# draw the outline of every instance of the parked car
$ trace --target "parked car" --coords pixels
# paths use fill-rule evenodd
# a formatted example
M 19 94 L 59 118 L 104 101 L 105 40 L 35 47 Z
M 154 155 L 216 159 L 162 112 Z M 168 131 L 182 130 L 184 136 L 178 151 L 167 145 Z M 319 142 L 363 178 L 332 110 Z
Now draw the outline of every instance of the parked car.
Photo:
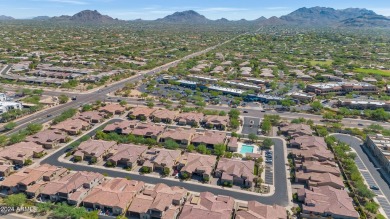
M 3 181 L 5 178 L 4 177 L 0 177 L 0 181 Z
M 371 185 L 370 188 L 370 189 L 374 190 L 378 190 L 380 189 L 376 186 L 375 185 Z

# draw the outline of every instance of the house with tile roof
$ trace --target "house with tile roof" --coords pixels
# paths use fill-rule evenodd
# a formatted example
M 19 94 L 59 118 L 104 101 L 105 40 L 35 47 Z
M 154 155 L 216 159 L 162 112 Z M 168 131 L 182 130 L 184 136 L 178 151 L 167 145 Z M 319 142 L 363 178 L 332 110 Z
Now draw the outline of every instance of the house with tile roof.
M 202 121 L 202 123 L 205 127 L 210 128 L 214 128 L 220 130 L 225 130 L 230 120 L 229 121 L 229 116 L 210 115 L 209 115 L 206 115 Z
M 120 105 L 121 104 L 107 104 L 104 106 L 99 108 L 99 112 L 101 112 L 105 113 L 109 115 L 119 115 L 124 113 L 126 109 L 125 107 Z
M 135 119 L 143 121 L 146 121 L 156 109 L 152 108 L 142 107 L 134 107 L 136 108 L 132 108 L 129 113 L 128 116 L 130 119 Z
M 220 195 L 216 196 L 209 192 L 202 192 L 198 195 L 191 195 L 187 200 L 185 204 L 179 217 L 179 219 L 193 219 L 206 218 L 231 219 L 233 211 L 234 205 L 234 199 L 230 197 Z
M 44 148 L 40 145 L 37 144 L 33 142 L 21 142 L 14 144 L 0 149 L 0 160 L 10 164 L 21 165 L 22 165 L 27 161 L 25 160 L 29 160 L 33 158 L 38 158 L 42 156 L 45 152 Z
M 234 218 L 237 219 L 286 219 L 288 218 L 286 210 L 284 207 L 277 205 L 265 205 L 256 201 L 248 201 L 247 206 L 239 205 Z
M 309 189 L 312 187 L 326 186 L 330 186 L 337 189 L 344 189 L 345 187 L 344 183 L 341 177 L 335 175 L 330 173 L 324 173 L 308 172 L 299 171 L 301 172 L 296 172 L 295 177 L 295 182 L 300 183 L 305 183 L 305 184 Z
M 33 142 L 43 146 L 46 149 L 50 149 L 55 147 L 59 144 L 61 143 L 65 143 L 67 140 L 67 135 L 63 132 L 59 130 L 43 130 L 33 135 L 26 137 L 26 141 L 31 142 Z
M 142 155 L 139 162 L 142 167 L 146 167 L 150 169 L 148 170 L 155 171 L 163 171 L 166 167 L 168 170 L 172 170 L 172 167 L 176 165 L 181 155 L 181 151 L 179 150 L 171 150 L 160 148 L 153 148 L 146 150 Z
M 68 170 L 64 168 L 59 167 L 46 164 L 33 168 L 27 168 L 13 174 L 5 178 L 1 185 L 1 188 L 14 192 L 26 192 L 32 187 L 36 184 L 43 182 L 48 182 L 54 179 L 56 179 L 62 176 L 68 172 Z
M 131 133 L 132 135 L 147 138 L 151 138 L 157 140 L 155 141 L 159 141 L 161 135 L 165 129 L 165 126 L 161 126 L 150 123 L 141 123 L 136 126 Z
M 191 142 L 196 146 L 198 146 L 202 144 L 206 145 L 209 148 L 213 148 L 215 145 L 220 144 L 225 144 L 226 140 L 226 133 L 224 132 L 211 131 L 207 131 L 205 132 L 199 132 L 195 134 Z
M 177 115 L 175 120 L 178 124 L 179 125 L 184 125 L 182 126 L 189 125 L 193 127 L 198 127 L 203 120 L 204 116 L 202 113 L 188 112 L 186 113 L 181 113 L 178 115 Z
M 84 160 L 94 162 L 100 161 L 104 159 L 105 157 L 116 144 L 116 142 L 112 141 L 96 140 L 90 139 L 88 140 L 83 142 L 78 146 L 76 151 L 73 153 L 74 158 L 78 158 L 80 160 Z
M 130 121 L 126 120 L 122 120 L 124 121 L 116 122 L 112 123 L 107 125 L 103 130 L 103 132 L 107 133 L 114 132 L 118 134 L 126 134 L 126 135 L 130 134 L 133 130 L 138 124 L 138 121 L 132 120 Z
M 77 119 L 78 118 L 85 121 L 89 123 L 98 123 L 102 122 L 108 117 L 106 113 L 95 111 L 87 111 L 85 112 L 81 112 L 81 113 L 77 115 Z
M 254 168 L 255 162 L 251 160 L 242 160 L 223 158 L 219 160 L 219 161 L 217 166 L 215 170 L 215 176 L 221 179 L 221 183 L 229 183 L 233 185 L 248 187 L 252 187 L 255 177 L 254 172 Z
M 143 190 L 145 186 L 144 182 L 132 180 L 121 178 L 114 178 L 108 180 L 97 186 L 93 188 L 83 200 L 82 205 L 87 208 L 95 209 L 99 209 L 103 212 L 107 212 L 111 213 L 115 216 L 125 213 L 130 204 L 133 200 L 133 198 Z
M 83 130 L 86 130 L 90 128 L 91 127 L 90 123 L 87 122 L 83 120 L 76 118 L 72 118 L 74 119 L 68 119 L 55 125 L 51 126 L 51 129 L 57 129 L 65 132 L 69 134 L 70 135 L 76 135 L 80 134 Z
M 160 138 L 160 142 L 164 142 L 170 140 L 174 141 L 180 145 L 187 146 L 189 145 L 192 139 L 192 138 L 196 132 L 194 129 L 187 129 L 178 128 L 174 129 L 168 129 L 163 132 Z
M 173 122 L 176 117 L 179 113 L 180 112 L 174 111 L 173 111 L 165 109 L 158 109 L 151 113 L 150 117 L 152 121 L 159 123 L 160 122 L 167 123 L 169 124 Z
M 78 172 L 72 172 L 59 179 L 54 180 L 47 183 L 41 190 L 39 195 L 42 200 L 49 200 L 53 202 L 61 201 L 65 201 L 69 204 L 74 205 L 78 205 L 88 194 L 93 188 L 103 182 L 104 176 L 99 173 L 83 171 Z
M 114 146 L 111 151 L 112 155 L 107 158 L 107 160 L 106 164 L 109 163 L 113 166 L 124 166 L 122 167 L 127 168 L 131 169 L 135 167 L 141 156 L 147 149 L 148 151 L 148 147 L 143 145 L 125 144 L 120 144 Z
M 306 135 L 312 135 L 313 131 L 309 125 L 303 124 L 298 124 L 290 123 L 292 124 L 287 124 L 284 126 L 280 127 L 280 131 L 287 136 L 296 137 Z
M 186 173 L 190 176 L 193 174 L 200 176 L 205 180 L 210 178 L 215 167 L 217 159 L 217 157 L 213 155 L 206 155 L 194 153 L 184 153 L 181 157 L 178 162 L 177 169 L 182 173 Z
M 359 215 L 354 206 L 352 198 L 348 195 L 347 191 L 338 189 L 328 186 L 322 186 L 320 187 L 314 187 L 309 190 L 303 188 L 298 190 L 298 200 L 303 202 L 301 215 L 305 218 L 333 218 L 354 219 L 358 219 Z
M 136 196 L 128 209 L 127 214 L 129 216 L 132 218 L 154 218 L 171 219 L 175 219 L 179 213 L 187 195 L 187 190 L 181 187 L 170 187 L 164 184 L 160 183 L 151 188 L 147 188 L 140 194 Z

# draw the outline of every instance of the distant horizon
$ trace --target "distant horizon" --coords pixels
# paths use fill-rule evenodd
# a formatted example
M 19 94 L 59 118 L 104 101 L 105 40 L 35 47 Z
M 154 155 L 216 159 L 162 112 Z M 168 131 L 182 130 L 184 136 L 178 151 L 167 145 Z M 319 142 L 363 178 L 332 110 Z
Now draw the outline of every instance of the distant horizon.
M 0 15 L 9 16 L 18 19 L 29 19 L 40 16 L 47 16 L 51 17 L 65 15 L 73 15 L 84 10 L 96 10 L 105 15 L 122 20 L 134 20 L 138 19 L 147 20 L 154 20 L 178 12 L 190 10 L 196 11 L 211 20 L 215 20 L 223 18 L 230 20 L 241 20 L 239 19 L 253 20 L 263 16 L 269 18 L 273 16 L 279 17 L 290 13 L 300 8 L 305 7 L 309 8 L 318 6 L 321 7 L 328 7 L 336 9 L 357 8 L 365 8 L 381 15 L 390 16 L 390 1 L 380 0 L 374 2 L 367 0 L 358 1 L 350 0 L 339 1 L 331 0 L 324 2 L 319 0 L 315 0 L 300 2 L 294 2 L 287 0 L 275 0 L 277 1 L 265 0 L 260 2 L 257 0 L 243 0 L 239 2 L 232 0 L 215 0 L 211 1 L 203 0 L 168 0 L 162 4 L 160 0 L 150 0 L 146 1 L 136 0 L 129 1 L 125 0 L 20 0 L 16 1 L 12 0 L 0 0 Z

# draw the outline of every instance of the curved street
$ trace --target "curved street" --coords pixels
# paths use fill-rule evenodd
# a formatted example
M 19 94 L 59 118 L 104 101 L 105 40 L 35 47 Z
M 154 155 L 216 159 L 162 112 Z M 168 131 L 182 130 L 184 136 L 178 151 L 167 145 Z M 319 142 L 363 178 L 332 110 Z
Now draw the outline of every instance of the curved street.
M 63 155 L 68 146 L 68 145 L 50 155 L 41 161 L 41 164 L 47 163 L 48 164 L 65 167 L 77 171 L 88 171 L 97 172 L 112 177 L 120 177 L 124 178 L 129 177 L 134 180 L 144 181 L 151 184 L 164 183 L 170 186 L 178 186 L 186 188 L 188 190 L 196 192 L 201 192 L 208 191 L 220 195 L 230 196 L 236 199 L 246 201 L 253 200 L 270 205 L 277 204 L 283 206 L 287 206 L 289 203 L 289 196 L 287 187 L 286 170 L 286 158 L 284 141 L 278 138 L 273 138 L 274 144 L 274 173 L 275 181 L 274 179 L 275 193 L 271 196 L 261 196 L 254 194 L 253 195 L 237 191 L 220 188 L 211 187 L 200 183 L 198 184 L 188 183 L 181 181 L 171 180 L 163 178 L 159 178 L 128 172 L 117 171 L 111 168 L 99 168 L 92 165 L 87 166 L 85 165 L 80 165 L 73 163 L 63 162 L 59 161 L 59 157 Z M 78 139 L 86 135 L 93 136 L 96 132 L 97 128 L 82 135 Z M 106 124 L 115 122 L 122 119 L 112 119 Z
M 363 145 L 363 141 L 353 136 L 342 134 L 333 134 L 334 137 L 341 142 L 345 143 L 351 146 L 351 148 L 355 150 L 358 156 L 356 157 L 355 161 L 359 170 L 366 181 L 369 185 L 369 186 L 373 185 L 377 186 L 380 190 L 372 190 L 377 195 L 376 197 L 381 205 L 386 214 L 389 219 L 390 217 L 390 191 L 389 184 L 385 180 L 381 172 L 380 166 L 376 166 L 373 162 L 374 157 L 372 157 L 371 152 Z

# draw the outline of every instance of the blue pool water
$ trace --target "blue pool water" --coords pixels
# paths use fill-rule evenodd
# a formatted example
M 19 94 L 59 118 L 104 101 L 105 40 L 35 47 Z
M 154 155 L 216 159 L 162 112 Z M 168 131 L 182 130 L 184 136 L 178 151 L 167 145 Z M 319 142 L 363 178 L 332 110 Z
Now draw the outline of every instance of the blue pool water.
M 242 145 L 240 152 L 241 154 L 248 153 L 253 153 L 254 147 L 249 145 Z

